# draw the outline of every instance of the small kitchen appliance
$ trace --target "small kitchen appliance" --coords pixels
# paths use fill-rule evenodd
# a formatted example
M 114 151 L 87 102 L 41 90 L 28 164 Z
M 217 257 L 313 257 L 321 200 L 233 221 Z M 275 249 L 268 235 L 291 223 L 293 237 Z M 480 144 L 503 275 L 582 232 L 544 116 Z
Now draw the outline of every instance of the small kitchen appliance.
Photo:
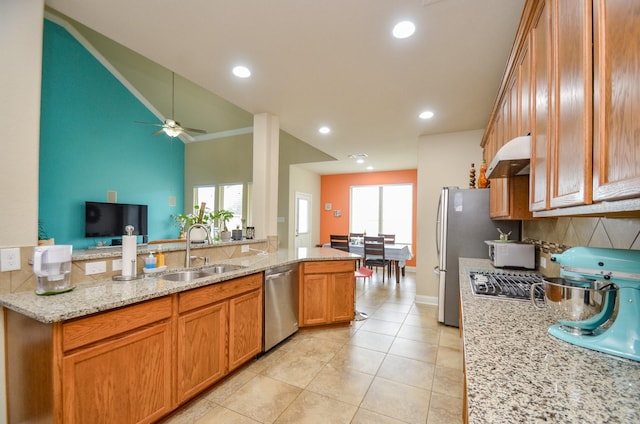
M 49 246 L 38 246 L 34 248 L 33 265 L 33 270 L 37 280 L 37 285 L 35 293 L 39 295 L 49 295 L 67 292 L 75 288 L 70 282 L 72 251 L 72 245 L 51 245 Z
M 569 287 L 581 286 L 594 292 L 604 287 L 609 287 L 599 298 L 594 300 L 603 302 L 600 312 L 581 320 L 560 320 L 548 329 L 550 334 L 564 341 L 583 347 L 640 362 L 640 251 L 634 250 L 582 247 L 574 247 L 560 254 L 553 254 L 551 260 L 560 264 L 560 275 L 567 283 Z M 589 296 L 584 296 L 585 307 L 590 307 L 586 302 L 592 303 Z
M 484 242 L 489 246 L 489 257 L 491 262 L 494 267 L 503 268 L 516 268 L 535 269 L 535 245 L 528 243 L 519 242 L 511 240 L 499 239 L 501 240 L 488 240 Z
M 544 292 L 539 285 L 544 281 L 542 275 L 532 272 L 519 271 L 477 270 L 473 270 L 469 272 L 469 279 L 472 291 L 474 295 L 490 297 L 496 299 L 528 301 L 532 298 L 532 291 L 534 299 L 542 300 L 544 296 Z

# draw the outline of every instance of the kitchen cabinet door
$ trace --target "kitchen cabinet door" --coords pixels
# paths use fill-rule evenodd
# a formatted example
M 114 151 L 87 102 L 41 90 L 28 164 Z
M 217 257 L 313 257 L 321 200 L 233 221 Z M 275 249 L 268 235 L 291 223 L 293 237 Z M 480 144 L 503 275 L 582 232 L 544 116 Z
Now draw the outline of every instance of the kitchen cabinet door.
M 518 67 L 518 97 L 517 102 L 518 106 L 517 113 L 518 118 L 517 133 L 519 136 L 531 134 L 531 119 L 530 115 L 532 110 L 531 103 L 531 80 L 532 76 L 531 71 L 531 34 L 529 34 L 523 48 L 520 61 Z
M 506 178 L 497 178 L 495 179 L 491 179 L 490 186 L 490 217 L 495 219 L 507 217 L 509 214 L 509 201 L 508 196 L 509 192 L 508 188 L 509 180 Z
M 551 56 L 551 5 L 546 0 L 535 18 L 531 33 L 532 63 L 532 108 L 532 122 L 530 177 L 530 210 L 535 211 L 548 209 L 549 190 L 548 179 L 550 164 L 549 158 L 550 152 L 550 108 Z
M 255 290 L 246 294 L 233 298 L 229 300 L 229 371 L 238 367 L 260 353 L 262 349 L 262 323 L 263 311 L 262 290 Z
M 116 338 L 80 349 L 64 357 L 62 362 L 64 423 L 151 423 L 172 410 L 171 392 L 172 366 L 171 321 L 165 321 Z
M 225 375 L 226 367 L 226 359 L 227 315 L 228 302 L 224 301 L 181 314 L 178 319 L 177 334 L 177 361 L 178 403 L 184 402 Z
M 640 73 L 640 3 L 636 0 L 593 0 L 594 28 L 594 121 L 593 144 L 593 201 L 622 199 L 640 196 L 640 85 L 637 80 Z
M 329 292 L 329 276 L 326 274 L 311 274 L 303 276 L 301 295 L 301 320 L 302 325 L 310 325 L 325 324 L 330 322 L 329 315 L 329 302 L 328 298 Z
M 551 0 L 552 9 L 551 14 L 553 42 L 552 114 L 553 118 L 551 128 L 555 135 L 551 137 L 550 192 L 549 208 L 557 208 L 591 203 L 592 149 L 592 67 L 591 63 L 592 49 L 591 0 L 581 0 L 567 1 Z
M 330 288 L 331 298 L 331 322 L 348 322 L 353 320 L 355 312 L 354 309 L 355 296 L 354 289 L 354 274 L 352 270 L 351 272 L 339 273 L 331 274 Z

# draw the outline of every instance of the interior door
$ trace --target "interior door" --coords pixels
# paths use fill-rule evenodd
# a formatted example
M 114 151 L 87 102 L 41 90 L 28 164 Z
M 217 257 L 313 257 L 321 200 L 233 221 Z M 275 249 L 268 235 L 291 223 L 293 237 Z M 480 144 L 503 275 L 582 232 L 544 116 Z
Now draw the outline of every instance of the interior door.
M 304 247 L 308 248 L 311 247 L 312 200 L 312 196 L 306 193 L 296 192 L 295 195 L 295 247 L 298 248 Z

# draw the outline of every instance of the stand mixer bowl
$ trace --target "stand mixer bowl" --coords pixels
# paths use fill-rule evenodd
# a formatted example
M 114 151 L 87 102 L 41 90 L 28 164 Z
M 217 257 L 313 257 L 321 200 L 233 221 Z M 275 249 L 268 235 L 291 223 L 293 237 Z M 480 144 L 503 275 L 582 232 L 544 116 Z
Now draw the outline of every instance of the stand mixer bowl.
M 535 306 L 542 309 L 549 309 L 562 330 L 572 334 L 583 335 L 593 334 L 596 329 L 602 326 L 610 320 L 616 310 L 618 287 L 609 281 L 601 280 L 594 280 L 582 283 L 576 283 L 562 279 L 554 279 L 534 284 L 540 286 L 544 289 L 544 302 L 543 306 L 532 295 L 532 301 Z M 534 287 L 531 293 L 535 293 Z

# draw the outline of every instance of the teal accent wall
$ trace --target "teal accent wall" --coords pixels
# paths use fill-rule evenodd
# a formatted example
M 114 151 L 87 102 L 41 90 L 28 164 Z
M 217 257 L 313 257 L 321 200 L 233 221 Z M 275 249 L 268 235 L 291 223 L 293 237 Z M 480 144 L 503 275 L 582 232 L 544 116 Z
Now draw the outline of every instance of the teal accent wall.
M 137 124 L 133 121 L 159 122 L 157 118 L 99 62 L 63 28 L 45 19 L 44 33 L 39 168 L 39 221 L 49 236 L 55 238 L 57 244 L 72 244 L 75 249 L 82 249 L 110 239 L 84 238 L 84 201 L 107 201 L 107 191 L 116 191 L 118 203 L 148 204 L 149 240 L 175 238 L 179 233 L 170 216 L 183 212 L 184 186 L 184 145 L 180 139 L 171 139 L 165 135 L 151 136 L 156 127 Z M 177 206 L 169 206 L 170 196 L 175 198 Z

